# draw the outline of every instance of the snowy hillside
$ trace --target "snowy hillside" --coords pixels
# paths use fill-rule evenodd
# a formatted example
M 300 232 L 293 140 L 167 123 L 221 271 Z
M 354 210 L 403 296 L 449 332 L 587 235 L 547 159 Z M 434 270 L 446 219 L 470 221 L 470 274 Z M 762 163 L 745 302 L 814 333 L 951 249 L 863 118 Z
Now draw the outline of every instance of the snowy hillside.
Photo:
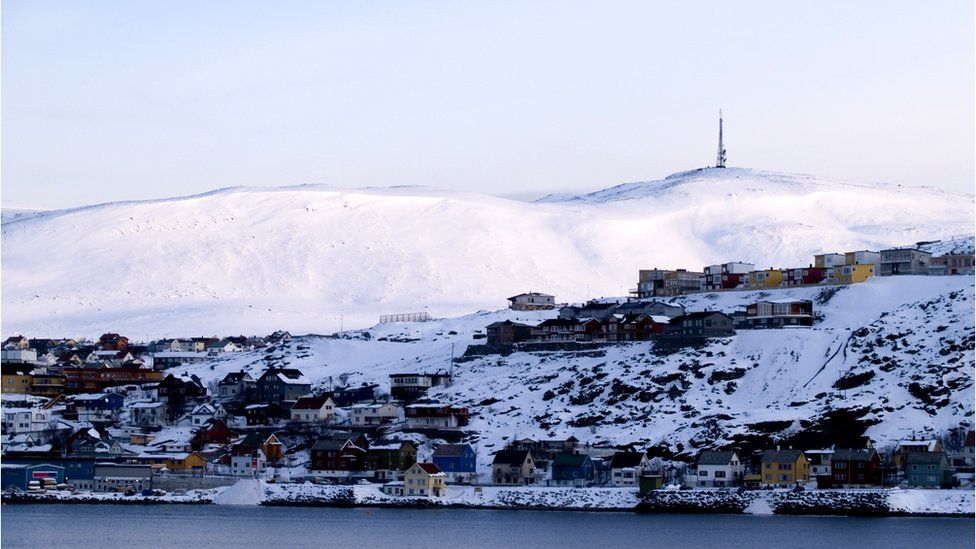
M 801 176 L 730 168 L 690 171 L 656 182 L 627 184 L 580 197 L 553 197 L 532 203 L 424 188 L 340 190 L 317 186 L 282 188 L 231 188 L 186 198 L 109 204 L 5 218 L 2 227 L 2 333 L 39 337 L 92 336 L 115 330 L 137 338 L 210 334 L 265 333 L 281 328 L 301 333 L 332 333 L 340 328 L 371 326 L 380 314 L 425 311 L 439 317 L 504 306 L 506 296 L 533 289 L 555 294 L 560 302 L 604 295 L 621 295 L 634 285 L 639 267 L 697 267 L 726 260 L 748 260 L 766 268 L 807 265 L 815 252 L 867 249 L 973 234 L 974 197 L 927 188 L 854 184 Z
M 862 430 L 881 444 L 916 435 L 937 433 L 973 420 L 974 318 L 974 285 L 971 276 L 882 278 L 855 286 L 695 295 L 680 300 L 691 309 L 731 310 L 765 296 L 815 299 L 819 321 L 812 329 L 744 330 L 729 338 L 711 341 L 703 347 L 674 348 L 654 342 L 596 346 L 581 350 L 524 352 L 464 358 L 455 365 L 455 385 L 434 391 L 434 396 L 475 410 L 470 428 L 484 461 L 510 437 L 576 437 L 583 441 L 663 446 L 672 451 L 689 450 L 696 446 L 796 436 L 810 447 L 860 436 Z M 301 338 L 269 353 L 255 352 L 181 369 L 213 381 L 241 368 L 256 374 L 270 364 L 299 367 L 315 384 L 376 382 L 387 391 L 389 373 L 447 369 L 452 349 L 459 357 L 486 324 L 506 317 L 534 323 L 554 312 L 520 313 L 505 310 L 431 322 L 389 324 L 351 335 L 362 339 Z

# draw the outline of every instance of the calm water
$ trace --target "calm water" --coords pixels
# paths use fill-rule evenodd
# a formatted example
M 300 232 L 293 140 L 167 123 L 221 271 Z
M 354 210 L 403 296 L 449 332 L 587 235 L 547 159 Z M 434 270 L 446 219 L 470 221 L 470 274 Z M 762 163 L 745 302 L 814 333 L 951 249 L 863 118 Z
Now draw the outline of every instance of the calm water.
M 974 547 L 974 521 L 966 519 L 907 518 L 863 519 L 858 518 L 649 515 L 618 513 L 547 512 L 527 511 L 283 508 L 212 506 L 10 505 L 2 507 L 2 544 L 4 548 L 38 547 L 107 548 L 154 547 L 203 549 L 233 547 L 288 548 L 292 547 L 421 548 L 547 548 L 667 547 L 833 549 L 844 547 L 898 549 Z

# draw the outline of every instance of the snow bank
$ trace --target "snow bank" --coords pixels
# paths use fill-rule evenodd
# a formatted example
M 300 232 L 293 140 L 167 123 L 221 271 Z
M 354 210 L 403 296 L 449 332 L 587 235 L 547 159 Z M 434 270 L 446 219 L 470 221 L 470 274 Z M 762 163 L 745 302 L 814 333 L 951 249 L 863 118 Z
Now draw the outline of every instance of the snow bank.
M 219 493 L 213 498 L 214 503 L 221 505 L 257 505 L 261 503 L 265 496 L 264 483 L 256 479 L 243 479 L 230 486 L 220 489 Z

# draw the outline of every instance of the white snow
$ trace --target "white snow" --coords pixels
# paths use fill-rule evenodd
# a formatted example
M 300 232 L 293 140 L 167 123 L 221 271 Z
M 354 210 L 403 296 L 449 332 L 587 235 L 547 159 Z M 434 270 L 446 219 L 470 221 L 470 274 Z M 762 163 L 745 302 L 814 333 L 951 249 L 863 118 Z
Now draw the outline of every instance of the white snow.
M 257 479 L 243 479 L 228 487 L 220 489 L 219 493 L 214 498 L 214 503 L 221 505 L 258 505 L 264 498 L 264 483 Z
M 638 268 L 700 267 L 737 258 L 762 266 L 793 267 L 810 264 L 813 254 L 824 251 L 872 249 L 973 234 L 973 196 L 932 189 L 842 182 L 813 177 L 732 168 L 679 173 L 662 181 L 628 184 L 583 197 L 530 203 L 424 188 L 338 190 L 319 186 L 226 189 L 195 196 L 153 201 L 116 203 L 10 217 L 2 224 L 2 331 L 39 337 L 90 336 L 113 330 L 138 338 L 206 334 L 265 334 L 280 328 L 297 333 L 331 333 L 340 327 L 368 327 L 382 314 L 426 310 L 437 317 L 505 306 L 505 297 L 532 290 L 554 294 L 559 302 L 580 301 L 589 296 L 622 295 L 635 284 Z

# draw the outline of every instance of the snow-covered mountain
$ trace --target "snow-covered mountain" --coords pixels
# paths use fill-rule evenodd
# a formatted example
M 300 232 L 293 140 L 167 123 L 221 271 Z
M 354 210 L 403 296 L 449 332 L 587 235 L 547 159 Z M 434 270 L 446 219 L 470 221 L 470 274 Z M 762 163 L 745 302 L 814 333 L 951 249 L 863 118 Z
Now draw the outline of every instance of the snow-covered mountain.
M 572 434 L 583 442 L 659 446 L 675 452 L 735 443 L 771 444 L 770 439 L 794 441 L 806 448 L 858 439 L 863 433 L 882 446 L 912 436 L 935 436 L 948 429 L 973 422 L 974 318 L 974 280 L 968 276 L 906 276 L 882 278 L 846 287 L 810 287 L 757 292 L 730 292 L 692 295 L 676 299 L 693 311 L 707 308 L 728 311 L 763 298 L 795 297 L 814 300 L 819 323 L 810 329 L 740 330 L 736 335 L 698 346 L 676 347 L 665 340 L 564 349 L 522 350 L 512 353 L 465 356 L 454 365 L 455 381 L 451 387 L 432 389 L 431 396 L 474 410 L 468 439 L 477 443 L 483 467 L 489 468 L 490 454 L 515 437 L 566 437 Z M 555 315 L 554 311 L 521 312 L 502 309 L 424 323 L 383 324 L 344 339 L 305 336 L 267 351 L 228 355 L 212 362 L 178 369 L 215 382 L 231 371 L 247 370 L 255 377 L 270 365 L 299 367 L 317 390 L 332 384 L 375 382 L 388 392 L 390 373 L 447 370 L 452 354 L 462 356 L 487 324 L 504 318 L 533 323 Z
M 506 297 L 529 289 L 554 293 L 560 302 L 623 293 L 634 286 L 638 268 L 697 267 L 726 260 L 750 260 L 761 266 L 806 266 L 815 252 L 866 249 L 973 234 L 974 196 L 933 189 L 830 181 L 821 178 L 729 168 L 697 170 L 646 183 L 632 183 L 581 196 L 551 196 L 533 203 L 418 187 L 347 190 L 316 186 L 280 188 L 230 188 L 195 196 L 163 200 L 115 203 L 5 217 L 2 227 L 2 332 L 36 336 L 95 336 L 111 329 L 137 338 L 170 335 L 265 333 L 281 328 L 296 332 L 329 333 L 340 328 L 372 326 L 379 314 L 428 310 L 436 317 L 504 306 Z

